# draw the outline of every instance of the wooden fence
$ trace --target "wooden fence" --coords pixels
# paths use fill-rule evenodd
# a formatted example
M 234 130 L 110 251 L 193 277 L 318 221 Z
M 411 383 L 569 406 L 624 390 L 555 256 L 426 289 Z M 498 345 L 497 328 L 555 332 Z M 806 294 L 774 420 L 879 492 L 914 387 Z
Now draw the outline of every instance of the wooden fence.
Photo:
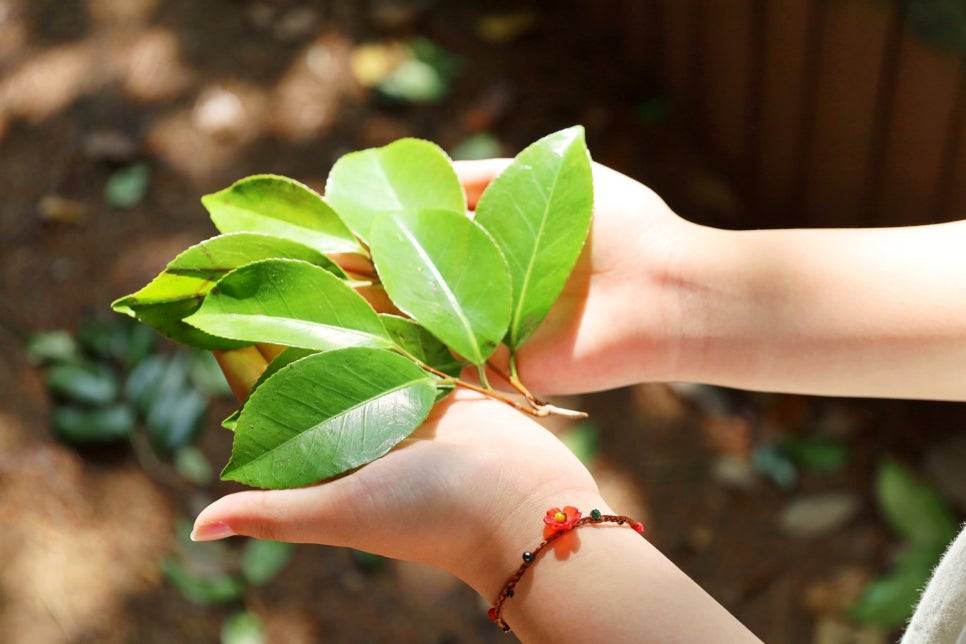
M 909 20 L 915 0 L 623 0 L 617 14 L 627 65 L 649 71 L 661 82 L 666 93 L 736 182 L 755 218 L 780 225 L 814 226 L 897 225 L 966 218 L 966 70 L 962 49 L 946 40 L 944 47 L 910 29 Z

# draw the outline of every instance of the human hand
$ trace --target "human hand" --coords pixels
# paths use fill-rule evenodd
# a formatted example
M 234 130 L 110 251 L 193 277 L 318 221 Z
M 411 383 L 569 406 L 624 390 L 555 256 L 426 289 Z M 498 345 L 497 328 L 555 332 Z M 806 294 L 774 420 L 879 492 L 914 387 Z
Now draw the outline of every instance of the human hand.
M 536 393 L 546 394 L 596 391 L 648 380 L 668 380 L 675 369 L 678 304 L 675 285 L 677 254 L 693 225 L 676 216 L 654 192 L 636 181 L 600 164 L 593 164 L 595 200 L 591 235 L 563 292 L 541 326 L 520 350 L 517 359 L 521 381 Z M 466 192 L 470 209 L 474 209 L 485 188 L 510 163 L 507 159 L 456 162 L 456 169 Z M 500 364 L 499 354 L 493 361 Z
M 455 574 L 489 598 L 498 591 L 508 571 L 517 567 L 519 553 L 540 540 L 543 513 L 550 507 L 568 504 L 610 511 L 600 499 L 594 479 L 567 448 L 541 426 L 503 404 L 461 390 L 437 407 L 423 426 L 385 456 L 345 476 L 314 486 L 290 490 L 247 491 L 229 495 L 208 506 L 196 520 L 193 538 L 206 541 L 236 534 L 276 540 L 352 547 L 388 557 L 431 564 Z

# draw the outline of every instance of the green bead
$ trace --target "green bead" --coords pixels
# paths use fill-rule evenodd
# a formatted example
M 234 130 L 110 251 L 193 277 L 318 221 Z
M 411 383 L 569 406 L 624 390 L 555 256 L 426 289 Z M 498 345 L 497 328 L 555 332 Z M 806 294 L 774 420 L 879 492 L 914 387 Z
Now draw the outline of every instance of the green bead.
M 601 513 L 598 509 L 594 509 L 590 511 L 590 516 L 593 521 L 598 522 L 601 520 Z
M 535 559 L 535 555 L 531 552 L 527 551 L 523 553 L 522 557 L 524 562 L 528 563 L 532 563 Z

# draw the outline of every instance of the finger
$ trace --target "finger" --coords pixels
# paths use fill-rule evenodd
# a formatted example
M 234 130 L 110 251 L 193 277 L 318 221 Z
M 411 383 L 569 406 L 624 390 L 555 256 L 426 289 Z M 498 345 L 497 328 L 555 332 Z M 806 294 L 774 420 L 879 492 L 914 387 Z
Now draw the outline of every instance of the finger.
M 195 541 L 210 541 L 237 535 L 263 539 L 293 542 L 325 543 L 329 545 L 345 545 L 346 539 L 334 518 L 339 516 L 340 510 L 333 500 L 341 497 L 338 481 L 332 481 L 322 486 L 282 490 L 251 490 L 228 495 L 214 502 L 200 513 L 195 522 L 191 537 Z M 340 525 L 352 525 L 351 521 L 344 521 Z M 345 516 L 345 508 L 341 508 L 341 514 Z
M 510 163 L 511 159 L 489 159 L 485 160 L 459 161 L 454 162 L 454 167 L 466 193 L 468 209 L 474 210 L 482 194 L 491 181 L 503 171 Z

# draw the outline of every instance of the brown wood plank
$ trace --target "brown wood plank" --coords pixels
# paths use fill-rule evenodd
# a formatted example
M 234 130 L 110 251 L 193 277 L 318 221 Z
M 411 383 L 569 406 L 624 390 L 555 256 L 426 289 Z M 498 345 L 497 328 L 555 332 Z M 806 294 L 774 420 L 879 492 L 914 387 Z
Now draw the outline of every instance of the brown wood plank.
M 909 34 L 904 34 L 901 40 L 894 98 L 886 136 L 879 186 L 875 187 L 878 200 L 875 225 L 895 225 L 930 222 L 934 216 L 939 196 L 946 140 L 950 137 L 953 112 L 957 100 L 960 60 L 956 55 L 938 50 Z
M 663 7 L 665 31 L 661 79 L 667 93 L 676 105 L 686 110 L 693 109 L 695 82 L 694 73 L 696 54 L 694 46 L 695 36 L 695 14 L 696 0 L 663 0 Z
M 805 153 L 806 160 L 803 202 L 805 223 L 814 226 L 849 226 L 867 223 L 867 214 L 871 207 L 868 190 L 873 172 L 876 153 L 877 111 L 881 83 L 884 77 L 883 63 L 894 17 L 890 5 L 859 0 L 837 0 L 825 4 L 814 109 L 813 124 Z
M 745 148 L 750 88 L 753 74 L 752 45 L 752 29 L 755 0 L 705 0 L 700 16 L 700 38 L 702 75 L 705 85 L 700 123 L 704 124 L 706 135 L 714 150 L 722 156 L 724 162 L 733 168 L 745 159 Z
M 761 55 L 762 75 L 759 97 L 757 149 L 754 153 L 754 173 L 752 191 L 752 202 L 767 217 L 779 217 L 784 226 L 794 224 L 783 220 L 794 210 L 791 206 L 798 175 L 801 171 L 803 129 L 806 121 L 805 107 L 809 78 L 807 72 L 809 49 L 809 34 L 816 4 L 813 0 L 786 0 L 782 4 L 766 3 L 764 34 L 764 50 Z

